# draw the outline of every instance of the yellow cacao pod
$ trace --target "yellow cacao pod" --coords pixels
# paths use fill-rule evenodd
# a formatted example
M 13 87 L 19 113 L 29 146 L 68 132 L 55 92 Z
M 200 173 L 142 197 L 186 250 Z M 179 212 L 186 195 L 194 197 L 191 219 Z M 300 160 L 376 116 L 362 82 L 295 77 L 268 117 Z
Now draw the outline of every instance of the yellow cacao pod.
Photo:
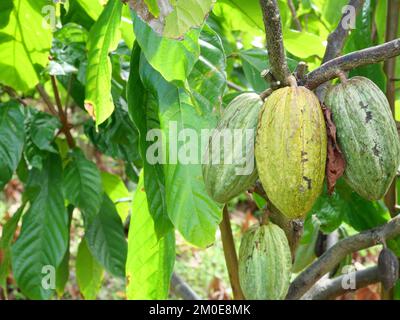
M 327 145 L 327 137 L 324 117 L 318 99 L 314 93 L 304 87 L 286 87 L 277 90 L 267 98 L 260 116 L 256 139 L 255 154 L 259 177 L 269 199 L 284 215 L 291 219 L 303 216 L 311 209 L 315 201 L 322 191 L 325 172 Z

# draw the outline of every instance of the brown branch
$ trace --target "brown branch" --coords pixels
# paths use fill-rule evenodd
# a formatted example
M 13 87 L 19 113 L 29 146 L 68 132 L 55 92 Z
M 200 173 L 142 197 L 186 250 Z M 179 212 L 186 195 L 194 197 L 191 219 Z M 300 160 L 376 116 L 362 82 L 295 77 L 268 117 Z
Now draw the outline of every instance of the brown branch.
M 58 114 L 55 108 L 54 107 L 53 102 L 52 102 L 50 97 L 47 93 L 44 88 L 41 84 L 37 84 L 39 85 L 36 85 L 36 88 L 51 114 L 56 115 Z
M 2 88 L 3 92 L 7 93 L 9 96 L 11 98 L 16 100 L 24 106 L 26 107 L 27 105 L 26 101 L 25 101 L 20 97 L 18 95 L 14 90 L 13 88 L 4 85 L 0 88 Z
M 339 71 L 347 71 L 362 66 L 377 63 L 391 58 L 400 55 L 400 39 L 397 39 L 380 45 L 357 51 L 342 56 L 329 61 L 325 63 L 318 68 L 307 74 L 304 81 L 299 84 L 303 85 L 312 90 L 316 88 L 323 83 L 337 77 Z
M 339 56 L 341 53 L 350 30 L 349 28 L 344 28 L 343 25 L 345 19 L 349 17 L 347 12 L 342 15 L 342 16 L 335 30 L 328 36 L 326 50 L 323 59 L 323 63 L 331 60 Z M 357 11 L 363 4 L 365 0 L 349 0 L 348 6 L 354 7 Z
M 171 280 L 171 288 L 176 294 L 180 296 L 185 300 L 202 300 L 185 281 L 174 272 L 172 275 Z
M 300 31 L 302 31 L 302 26 L 299 19 L 298 18 L 296 10 L 294 5 L 293 0 L 287 0 L 288 6 L 292 16 L 292 18 L 297 30 Z
M 322 64 L 323 64 L 341 55 L 344 45 L 350 31 L 350 29 L 344 27 L 344 23 L 348 16 L 348 12 L 344 12 L 336 28 L 328 37 L 326 50 L 323 59 Z M 316 89 L 316 93 L 322 102 L 323 101 L 324 95 L 330 84 L 326 82 L 322 84 Z M 348 6 L 355 8 L 356 12 L 360 9 L 364 2 L 364 0 L 349 0 Z
M 387 14 L 386 35 L 385 40 L 386 42 L 391 41 L 397 38 L 398 34 L 398 26 L 400 6 L 400 1 L 389 1 L 387 8 Z M 384 69 L 386 76 L 388 80 L 386 86 L 386 95 L 394 118 L 395 112 L 395 101 L 396 91 L 395 82 L 389 80 L 394 78 L 396 74 L 396 58 L 392 58 L 385 61 L 384 65 Z M 385 202 L 390 212 L 391 216 L 395 216 L 396 214 L 397 195 L 396 180 L 394 180 L 385 196 Z
M 226 206 L 224 206 L 223 213 L 223 219 L 220 224 L 220 228 L 224 254 L 227 268 L 232 289 L 234 300 L 244 300 L 244 296 L 241 289 L 239 280 L 238 263 L 237 253 L 236 250 L 231 227 L 229 214 Z
M 287 85 L 287 79 L 290 74 L 290 71 L 287 64 L 285 52 L 283 44 L 282 28 L 280 14 L 277 2 L 276 0 L 260 0 L 260 4 L 263 12 L 263 19 L 265 27 L 267 47 L 270 66 L 272 74 L 277 81 L 279 81 L 281 86 Z
M 400 234 L 400 216 L 397 216 L 384 225 L 367 231 L 365 231 L 340 241 L 327 251 L 316 261 L 296 278 L 292 283 L 288 292 L 287 299 L 299 299 L 322 277 L 338 264 L 347 255 L 354 252 L 371 247 L 384 240 L 390 239 Z
M 50 76 L 53 89 L 56 102 L 58 116 L 62 124 L 62 130 L 64 133 L 66 137 L 68 145 L 71 149 L 75 147 L 75 142 L 70 131 L 71 127 L 68 122 L 68 119 L 66 114 L 64 110 L 63 109 L 60 95 L 59 91 L 56 76 L 52 75 Z
M 354 275 L 355 279 L 355 289 L 344 289 L 342 283 L 346 275 L 341 276 L 330 279 L 322 279 L 315 284 L 301 299 L 304 300 L 323 300 L 332 299 L 347 292 L 359 289 L 375 283 L 379 282 L 378 270 L 377 265 L 373 267 L 368 268 L 358 271 L 356 271 Z

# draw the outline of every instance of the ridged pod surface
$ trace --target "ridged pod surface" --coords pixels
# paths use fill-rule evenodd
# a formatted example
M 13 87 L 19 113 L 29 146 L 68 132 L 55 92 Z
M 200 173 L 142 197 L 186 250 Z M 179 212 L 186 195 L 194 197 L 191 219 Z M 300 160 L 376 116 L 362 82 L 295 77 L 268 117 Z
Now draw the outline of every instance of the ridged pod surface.
M 269 199 L 284 215 L 291 219 L 303 216 L 311 209 L 315 201 L 322 191 L 325 172 L 327 145 L 327 136 L 324 118 L 318 99 L 312 92 L 304 87 L 286 87 L 277 90 L 267 98 L 260 117 L 256 141 L 255 154 L 259 177 Z
M 239 279 L 241 288 L 246 299 L 257 300 L 280 300 L 285 298 L 289 287 L 292 267 L 290 248 L 287 239 L 283 230 L 273 223 L 270 222 L 266 225 L 260 225 L 252 226 L 243 236 L 240 247 L 239 254 Z
M 400 144 L 395 122 L 394 122 L 386 96 L 371 80 L 363 77 L 354 77 L 344 82 L 338 84 L 329 90 L 325 99 L 325 103 L 332 111 L 333 117 L 337 130 L 338 142 L 346 161 L 346 168 L 344 174 L 344 178 L 351 188 L 363 197 L 369 200 L 378 200 L 384 196 L 395 176 L 400 162 Z
M 226 108 L 217 126 L 216 130 L 210 139 L 208 147 L 206 151 L 205 162 L 202 167 L 204 180 L 207 191 L 214 200 L 221 203 L 225 203 L 249 188 L 254 183 L 257 178 L 257 172 L 254 161 L 254 143 L 259 113 L 262 107 L 263 103 L 260 97 L 254 93 L 244 93 L 235 98 Z M 238 135 L 239 141 L 234 138 L 231 148 L 226 148 L 223 137 L 224 133 L 228 133 L 227 137 L 234 137 L 238 133 L 242 133 L 242 136 Z M 249 170 L 239 171 L 246 167 L 246 162 L 250 165 Z M 219 160 L 214 162 L 214 156 Z

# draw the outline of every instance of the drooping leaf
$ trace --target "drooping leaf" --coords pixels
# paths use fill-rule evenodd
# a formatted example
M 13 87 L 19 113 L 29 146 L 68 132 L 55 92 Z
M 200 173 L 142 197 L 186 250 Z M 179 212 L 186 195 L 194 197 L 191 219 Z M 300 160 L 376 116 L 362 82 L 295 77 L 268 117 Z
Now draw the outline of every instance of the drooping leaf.
M 138 1 L 134 0 L 130 0 L 129 3 L 132 9 L 139 15 L 141 19 L 147 22 L 152 28 L 156 32 L 164 37 L 176 39 L 181 37 L 192 28 L 201 26 L 216 0 L 177 0 L 172 2 L 164 0 L 157 1 L 153 0 Z
M 108 196 L 114 203 L 120 217 L 123 222 L 127 219 L 131 206 L 130 202 L 126 200 L 131 199 L 131 194 L 126 187 L 124 183 L 120 177 L 116 175 L 105 172 L 101 172 L 101 178 L 104 191 Z
M 24 127 L 24 114 L 21 106 L 15 102 L 11 101 L 0 105 L 0 191 L 8 182 L 17 168 L 21 157 L 24 145 L 25 136 Z
M 153 30 L 133 12 L 133 22 L 136 39 L 146 57 L 151 65 L 168 81 L 178 80 L 184 82 L 198 59 L 200 53 L 200 49 L 198 44 L 199 30 L 193 30 L 188 32 L 182 41 L 164 38 L 159 35 Z
M 84 237 L 79 244 L 77 256 L 76 261 L 76 272 L 77 282 L 81 293 L 85 300 L 95 300 L 98 293 L 101 287 L 104 275 L 103 269 L 101 265 L 93 256 L 88 247 L 87 242 Z
M 51 152 L 57 152 L 57 151 L 52 144 L 55 138 L 57 131 L 61 126 L 60 121 L 56 117 L 43 112 L 34 112 L 33 116 L 29 120 L 29 138 L 35 145 L 39 150 Z
M 197 246 L 206 247 L 214 241 L 215 233 L 221 219 L 221 209 L 209 196 L 206 191 L 202 176 L 201 163 L 203 146 L 200 140 L 186 143 L 187 137 L 197 139 L 200 135 L 202 129 L 214 128 L 216 123 L 216 116 L 211 114 L 200 105 L 193 106 L 192 101 L 183 88 L 177 87 L 165 81 L 158 72 L 151 67 L 142 55 L 140 70 L 144 85 L 154 97 L 158 104 L 158 116 L 160 123 L 160 127 L 165 139 L 160 143 L 160 137 L 158 137 L 159 144 L 155 143 L 157 136 L 152 138 L 153 146 L 147 150 L 148 161 L 165 162 L 163 166 L 164 170 L 167 212 L 176 229 L 184 236 L 186 240 Z M 183 141 L 178 141 L 173 137 L 180 132 L 187 134 Z M 165 155 L 164 159 L 157 158 L 157 154 Z M 177 197 L 181 201 L 176 201 Z
M 112 71 L 111 62 L 109 57 L 109 53 L 116 48 L 119 40 L 119 29 L 121 20 L 122 8 L 122 2 L 118 0 L 110 0 L 102 13 L 89 33 L 88 46 L 88 60 L 86 88 L 85 108 L 95 120 L 97 126 L 105 121 L 113 112 L 114 106 L 111 94 L 111 77 Z
M 146 198 L 146 192 L 144 186 L 143 172 L 142 172 L 135 194 L 133 201 L 132 212 L 128 242 L 128 255 L 126 267 L 127 283 L 127 288 L 126 290 L 128 299 L 147 299 L 151 300 L 160 299 L 166 299 L 168 296 L 169 286 L 175 259 L 175 239 L 173 230 L 168 231 L 163 237 L 159 238 L 156 233 L 155 228 L 155 223 L 149 211 Z
M 0 240 L 0 253 L 1 257 L 0 262 L 0 287 L 7 290 L 7 279 L 11 263 L 11 250 L 10 252 L 12 242 L 20 219 L 23 213 L 26 203 L 23 203 L 22 205 L 14 214 L 5 224 L 2 229 L 2 236 Z
M 51 4 L 46 0 L 37 0 L 33 1 L 25 0 L 14 0 L 11 13 L 9 7 L 5 10 L 0 10 L 0 83 L 10 86 L 16 90 L 25 92 L 34 87 L 39 81 L 39 70 L 47 65 L 52 37 L 52 33 L 49 25 L 44 22 L 45 20 L 42 14 L 42 10 L 45 6 Z M 9 21 L 5 25 L 4 21 Z M 10 2 L 7 0 L 6 5 Z
M 135 125 L 138 131 L 139 137 L 139 150 L 142 158 L 145 171 L 144 180 L 144 185 L 147 191 L 147 200 L 150 213 L 154 220 L 156 234 L 161 237 L 173 228 L 167 212 L 165 189 L 165 179 L 162 165 L 158 163 L 149 164 L 146 154 L 150 143 L 146 138 L 151 129 L 156 129 L 160 127 L 159 120 L 156 110 L 157 110 L 156 102 L 146 90 L 143 85 L 139 75 L 139 65 L 141 53 L 140 46 L 136 43 L 134 46 L 131 57 L 130 70 L 131 70 L 128 84 L 127 97 L 129 114 Z
M 70 203 L 82 210 L 86 220 L 88 224 L 98 213 L 103 199 L 103 194 L 102 183 L 100 173 L 96 165 L 87 159 L 86 158 L 80 149 L 75 149 L 71 154 L 71 159 L 65 168 L 64 177 L 64 184 L 66 197 Z
M 42 170 L 34 169 L 32 171 L 26 189 L 26 195 L 30 202 L 30 207 L 24 216 L 21 232 L 16 242 L 12 247 L 12 270 L 18 286 L 25 295 L 32 299 L 48 299 L 52 294 L 54 290 L 50 281 L 46 277 L 50 269 L 50 280 L 54 277 L 55 270 L 61 262 L 68 246 L 68 216 L 64 204 L 62 185 L 62 169 L 61 160 L 57 154 L 49 153 L 46 159 Z
M 86 228 L 85 237 L 89 248 L 92 254 L 101 264 L 105 269 L 113 275 L 124 278 L 125 274 L 125 266 L 127 251 L 127 244 L 121 219 L 118 214 L 113 203 L 107 195 L 103 193 L 103 199 L 101 205 L 100 211 Z

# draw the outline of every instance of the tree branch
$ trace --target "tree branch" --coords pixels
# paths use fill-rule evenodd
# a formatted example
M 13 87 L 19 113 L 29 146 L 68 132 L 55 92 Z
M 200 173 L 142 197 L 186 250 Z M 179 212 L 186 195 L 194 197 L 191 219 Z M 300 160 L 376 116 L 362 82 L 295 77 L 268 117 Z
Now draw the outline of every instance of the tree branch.
M 287 64 L 285 52 L 283 44 L 282 28 L 279 8 L 276 0 L 260 0 L 260 4 L 263 12 L 263 19 L 265 27 L 267 47 L 271 71 L 272 74 L 277 81 L 279 81 L 281 86 L 284 86 L 288 84 L 287 79 L 290 74 L 290 71 Z
M 400 234 L 400 216 L 397 216 L 386 224 L 382 226 L 363 232 L 340 241 L 327 251 L 316 261 L 296 278 L 292 283 L 288 291 L 287 299 L 299 299 L 323 276 L 338 264 L 346 255 L 375 245 L 384 240 L 390 239 Z
M 298 19 L 296 10 L 294 5 L 293 0 L 287 0 L 288 6 L 292 16 L 292 18 L 297 30 L 300 31 L 302 31 L 302 27 L 299 19 Z
M 301 84 L 312 90 L 316 88 L 323 83 L 338 77 L 338 72 L 343 71 L 347 71 L 365 65 L 377 63 L 394 57 L 400 54 L 400 38 L 377 46 L 353 52 L 326 62 L 318 68 L 306 75 L 304 80 Z
M 174 272 L 172 275 L 171 282 L 171 288 L 176 294 L 180 296 L 185 300 L 201 300 L 201 299 L 185 281 Z
M 227 268 L 234 298 L 236 300 L 244 300 L 244 296 L 241 289 L 239 279 L 238 264 L 238 260 L 231 228 L 230 219 L 228 211 L 225 204 L 223 211 L 223 219 L 220 225 L 221 236 L 223 245 L 223 249 Z
M 346 274 L 332 279 L 324 278 L 317 282 L 301 299 L 304 300 L 323 300 L 332 299 L 338 296 L 346 293 L 354 289 L 344 289 L 342 283 Z M 378 270 L 377 266 L 375 266 L 355 272 L 355 290 L 362 288 L 375 283 L 379 282 Z
M 339 56 L 342 51 L 347 37 L 350 31 L 350 28 L 344 28 L 344 23 L 348 16 L 348 12 L 342 14 L 342 16 L 336 28 L 328 37 L 327 41 L 327 45 L 324 57 L 322 63 L 329 61 Z M 349 0 L 348 6 L 354 7 L 357 11 L 363 4 L 365 0 Z

